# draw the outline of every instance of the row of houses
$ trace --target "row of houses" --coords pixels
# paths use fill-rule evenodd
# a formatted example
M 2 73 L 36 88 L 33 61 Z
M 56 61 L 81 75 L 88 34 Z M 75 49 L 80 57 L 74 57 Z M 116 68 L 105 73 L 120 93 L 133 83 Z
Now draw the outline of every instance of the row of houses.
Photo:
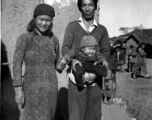
M 152 60 L 152 29 L 137 29 L 129 33 L 115 37 L 111 38 L 110 41 L 111 42 L 115 43 L 117 41 L 122 41 L 120 42 L 125 43 L 126 46 L 125 47 L 127 52 L 129 49 L 130 45 L 132 45 L 136 47 L 139 45 L 137 44 L 144 43 L 146 44 L 145 50 L 147 54 L 147 58 L 151 58 Z

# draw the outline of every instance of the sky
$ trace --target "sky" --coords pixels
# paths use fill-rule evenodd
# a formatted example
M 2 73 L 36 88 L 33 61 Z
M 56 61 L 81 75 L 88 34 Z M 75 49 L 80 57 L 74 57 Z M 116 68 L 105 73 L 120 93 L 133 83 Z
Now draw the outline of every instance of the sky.
M 55 2 L 60 3 L 61 3 L 61 7 L 64 7 L 70 5 L 70 3 L 71 1 L 75 1 L 76 3 L 77 0 L 45 0 L 45 2 L 51 5 L 55 3 Z
M 152 0 L 99 0 L 100 2 L 100 10 L 99 19 L 99 23 L 105 26 L 107 29 L 110 37 L 113 37 L 118 36 L 122 34 L 123 33 L 118 30 L 122 27 L 129 27 L 129 28 L 133 27 L 137 27 L 141 26 L 148 29 L 148 28 L 152 28 Z M 45 0 L 48 4 L 52 5 L 55 2 L 61 3 L 61 7 L 67 6 L 70 5 L 70 1 L 78 1 L 76 0 Z
M 122 27 L 130 27 L 141 26 L 147 28 L 152 28 L 152 0 L 100 0 L 100 7 L 99 22 L 107 28 L 108 32 L 110 37 L 118 36 L 122 34 L 119 30 L 121 26 Z

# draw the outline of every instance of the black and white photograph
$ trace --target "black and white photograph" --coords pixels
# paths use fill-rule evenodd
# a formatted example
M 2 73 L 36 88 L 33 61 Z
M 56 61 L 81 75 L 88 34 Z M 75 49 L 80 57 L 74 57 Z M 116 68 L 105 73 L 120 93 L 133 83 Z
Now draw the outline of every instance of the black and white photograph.
M 1 16 L 0 23 L 1 53 L 1 66 L 0 73 L 1 77 L 0 88 L 0 116 L 1 120 L 152 120 L 152 33 L 152 0 L 0 0 Z

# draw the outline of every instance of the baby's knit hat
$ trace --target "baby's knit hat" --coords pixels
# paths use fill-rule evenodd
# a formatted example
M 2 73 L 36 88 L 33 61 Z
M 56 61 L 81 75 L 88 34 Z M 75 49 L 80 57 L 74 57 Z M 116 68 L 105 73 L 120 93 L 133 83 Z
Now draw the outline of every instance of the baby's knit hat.
M 96 37 L 94 37 L 91 35 L 85 35 L 82 39 L 80 45 L 80 47 L 86 47 L 93 46 L 97 46 L 98 44 L 95 38 Z
M 53 7 L 47 4 L 43 3 L 42 3 L 38 5 L 37 5 L 34 11 L 33 16 L 34 18 L 39 15 L 47 15 L 53 18 L 55 16 L 55 12 Z

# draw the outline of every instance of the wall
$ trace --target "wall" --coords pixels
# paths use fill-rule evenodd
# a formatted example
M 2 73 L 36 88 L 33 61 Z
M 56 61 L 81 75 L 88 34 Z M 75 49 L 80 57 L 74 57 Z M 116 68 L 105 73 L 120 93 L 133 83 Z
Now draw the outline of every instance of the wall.
M 25 32 L 25 29 L 28 22 L 31 18 L 33 9 L 39 2 L 38 0 L 3 0 L 1 1 L 2 7 L 1 5 L 2 15 L 2 21 L 1 27 L 2 31 L 1 33 L 2 37 L 1 40 L 1 52 L 2 50 L 1 57 L 2 61 L 1 59 L 2 64 L 1 69 L 2 69 L 1 74 L 1 98 L 2 96 L 1 103 L 1 119 L 4 120 L 19 120 L 21 117 L 21 112 L 15 100 L 15 92 L 13 87 L 12 78 L 12 63 L 13 55 L 15 47 L 17 37 L 22 33 Z M 9 65 L 7 64 L 8 62 L 9 64 Z
M 8 60 L 9 63 L 12 63 L 13 55 L 13 54 L 15 47 L 17 37 L 22 33 L 25 32 L 25 27 L 26 29 L 27 24 L 32 17 L 32 12 L 34 8 L 39 2 L 38 0 L 32 0 L 34 1 L 28 0 L 2 0 L 2 41 L 4 44 L 5 45 L 7 54 Z M 10 68 L 12 68 L 12 64 L 10 66 Z

